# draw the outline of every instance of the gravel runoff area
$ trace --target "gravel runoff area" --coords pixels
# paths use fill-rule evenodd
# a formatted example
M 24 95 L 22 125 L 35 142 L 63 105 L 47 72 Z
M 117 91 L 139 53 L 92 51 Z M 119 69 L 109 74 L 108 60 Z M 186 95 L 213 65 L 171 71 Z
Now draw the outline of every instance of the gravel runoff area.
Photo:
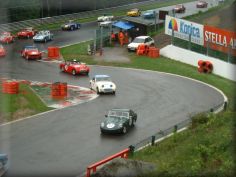
M 129 159 L 117 158 L 119 159 L 115 159 L 108 164 L 104 166 L 95 173 L 90 176 L 93 177 L 136 177 L 138 176 L 154 170 L 155 169 L 155 165 L 151 163 L 139 161 L 137 161 Z

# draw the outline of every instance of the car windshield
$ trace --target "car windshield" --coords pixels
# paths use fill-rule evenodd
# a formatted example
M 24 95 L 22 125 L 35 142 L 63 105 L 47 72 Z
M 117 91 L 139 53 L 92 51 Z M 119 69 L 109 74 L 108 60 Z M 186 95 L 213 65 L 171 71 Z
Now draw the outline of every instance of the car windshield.
M 124 117 L 110 116 L 109 115 L 106 119 L 107 123 L 115 123 L 116 124 L 124 121 L 128 118 Z
M 102 77 L 96 77 L 96 81 L 111 81 L 111 78 L 109 76 L 106 76 Z
M 25 47 L 26 52 L 27 51 L 30 50 L 38 50 L 38 48 L 36 47 L 31 46 L 33 47 Z
M 134 43 L 144 43 L 145 39 L 141 38 L 135 38 L 133 42 Z
M 109 111 L 108 114 L 109 118 L 110 116 L 121 117 L 126 117 L 126 118 L 129 116 L 128 112 L 121 111 L 117 111 L 111 110 L 113 111 Z
M 45 33 L 45 31 L 40 31 L 39 30 L 38 35 L 44 35 Z

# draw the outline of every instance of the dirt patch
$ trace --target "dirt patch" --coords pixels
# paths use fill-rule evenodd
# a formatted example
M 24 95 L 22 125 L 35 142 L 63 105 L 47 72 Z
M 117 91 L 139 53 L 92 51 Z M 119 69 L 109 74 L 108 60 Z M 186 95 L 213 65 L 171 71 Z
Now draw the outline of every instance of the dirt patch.
M 28 108 L 24 108 L 26 109 L 20 109 L 15 112 L 14 113 L 12 116 L 12 120 L 14 120 L 24 117 L 35 114 L 35 111 Z
M 210 17 L 204 20 L 203 21 L 204 26 L 205 25 L 214 26 L 219 26 L 219 25 L 221 22 L 221 20 L 219 16 L 217 15 Z
M 130 60 L 127 54 L 128 54 L 128 52 L 126 46 L 120 47 L 122 46 L 117 45 L 114 47 L 107 47 L 103 48 L 103 51 L 101 56 L 99 52 L 94 55 L 94 60 L 100 62 L 98 61 L 113 62 L 119 62 L 126 63 L 130 62 Z
M 90 176 L 93 177 L 135 177 L 143 175 L 148 172 L 152 171 L 155 169 L 155 165 L 151 163 L 127 159 L 119 158 L 121 159 L 115 159 L 108 164 L 104 166 L 95 173 Z

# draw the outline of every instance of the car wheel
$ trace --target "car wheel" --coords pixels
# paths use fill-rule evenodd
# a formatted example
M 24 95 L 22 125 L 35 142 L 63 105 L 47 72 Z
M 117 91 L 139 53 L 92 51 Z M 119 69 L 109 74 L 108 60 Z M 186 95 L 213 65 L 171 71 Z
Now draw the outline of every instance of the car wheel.
M 74 75 L 76 75 L 76 70 L 72 70 L 72 75 L 76 76 Z
M 113 95 L 117 94 L 116 93 L 116 91 L 113 91 Z
M 60 69 L 63 73 L 65 71 L 64 67 L 61 67 Z
M 72 25 L 71 30 L 74 30 L 74 27 Z
M 87 77 L 89 74 L 89 72 L 84 73 L 86 74 Z
M 45 44 L 47 41 L 46 37 L 44 40 Z
M 125 125 L 122 130 L 122 133 L 125 134 L 127 133 L 127 129 Z
M 28 36 L 27 34 L 27 38 L 30 38 L 29 34 Z
M 98 87 L 96 89 L 97 94 L 100 94 Z
M 26 59 L 29 60 L 29 56 L 27 55 L 26 54 Z

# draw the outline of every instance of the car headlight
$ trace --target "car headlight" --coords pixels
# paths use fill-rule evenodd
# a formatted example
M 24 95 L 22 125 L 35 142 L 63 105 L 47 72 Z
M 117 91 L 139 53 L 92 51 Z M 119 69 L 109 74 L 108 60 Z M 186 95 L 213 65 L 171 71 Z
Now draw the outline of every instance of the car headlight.
M 102 127 L 106 126 L 105 125 L 102 121 L 101 126 Z

